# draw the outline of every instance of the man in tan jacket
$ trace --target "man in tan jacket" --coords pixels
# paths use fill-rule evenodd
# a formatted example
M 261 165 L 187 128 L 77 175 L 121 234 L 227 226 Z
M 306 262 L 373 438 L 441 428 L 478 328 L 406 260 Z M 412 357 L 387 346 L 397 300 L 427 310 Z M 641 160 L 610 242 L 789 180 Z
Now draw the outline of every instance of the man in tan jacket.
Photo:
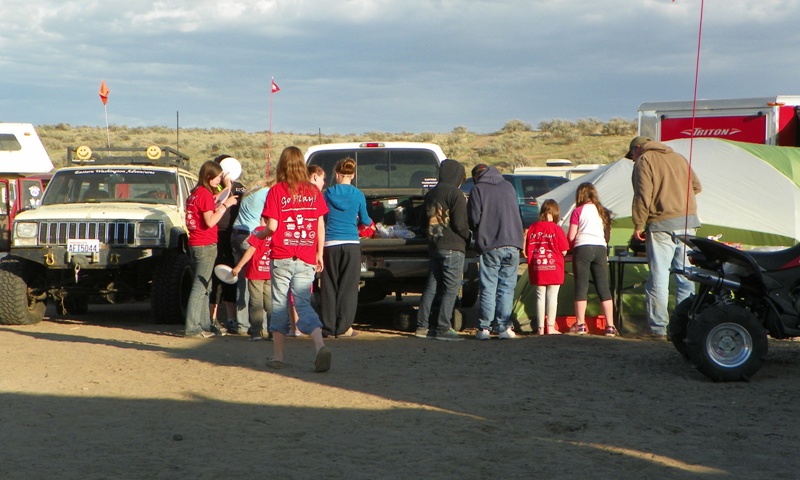
M 697 213 L 696 194 L 701 192 L 701 184 L 685 158 L 664 144 L 639 136 L 632 140 L 626 157 L 634 161 L 632 179 L 634 194 L 632 206 L 632 216 L 635 237 L 645 242 L 650 273 L 645 288 L 645 301 L 649 332 L 643 336 L 658 339 L 666 339 L 668 320 L 669 276 L 671 267 L 682 268 L 688 262 L 685 245 L 673 236 L 694 235 L 700 223 Z M 679 303 L 694 293 L 694 284 L 684 277 L 676 274 L 677 291 L 675 303 Z

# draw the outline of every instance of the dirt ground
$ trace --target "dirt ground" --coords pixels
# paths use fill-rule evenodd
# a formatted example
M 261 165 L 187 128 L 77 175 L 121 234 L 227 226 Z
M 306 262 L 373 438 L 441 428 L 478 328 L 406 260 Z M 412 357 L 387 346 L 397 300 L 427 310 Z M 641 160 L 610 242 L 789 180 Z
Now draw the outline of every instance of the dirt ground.
M 639 479 L 798 478 L 800 434 L 797 407 L 800 400 L 800 342 L 771 341 L 768 361 L 750 383 L 717 384 L 702 376 L 667 343 L 620 338 L 557 336 L 452 343 L 420 339 L 383 328 L 390 304 L 362 310 L 358 321 L 370 320 L 357 338 L 327 341 L 333 353 L 333 370 L 324 374 L 313 373 L 313 346 L 308 339 L 289 339 L 285 370 L 268 372 L 263 365 L 271 350 L 271 342 L 250 342 L 243 336 L 202 340 L 181 338 L 181 327 L 149 324 L 147 304 L 92 306 L 90 314 L 68 319 L 51 317 L 37 326 L 0 327 L 0 357 L 5 370 L 0 378 L 0 479 L 127 479 L 320 478 L 329 479 L 634 478 Z

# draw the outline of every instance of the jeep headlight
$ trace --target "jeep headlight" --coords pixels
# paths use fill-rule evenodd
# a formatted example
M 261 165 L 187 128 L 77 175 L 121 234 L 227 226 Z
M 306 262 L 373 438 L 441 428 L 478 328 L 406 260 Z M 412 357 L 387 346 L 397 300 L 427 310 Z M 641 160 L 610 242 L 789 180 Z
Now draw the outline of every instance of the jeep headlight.
M 38 228 L 38 224 L 34 222 L 15 222 L 14 239 L 14 246 L 33 246 L 37 245 Z
M 139 239 L 148 239 L 159 238 L 161 234 L 160 222 L 143 222 L 138 224 L 138 233 L 137 235 Z

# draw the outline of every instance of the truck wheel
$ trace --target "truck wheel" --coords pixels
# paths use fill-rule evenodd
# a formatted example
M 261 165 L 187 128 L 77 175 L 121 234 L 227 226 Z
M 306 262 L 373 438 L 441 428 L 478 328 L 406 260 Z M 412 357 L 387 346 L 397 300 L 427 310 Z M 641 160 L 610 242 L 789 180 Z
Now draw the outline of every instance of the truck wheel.
M 397 330 L 405 332 L 411 332 L 416 330 L 418 310 L 411 307 L 403 307 L 394 310 L 392 318 L 392 326 Z M 457 304 L 453 311 L 452 324 L 452 328 L 457 331 L 461 331 L 463 328 L 463 316 Z
M 461 331 L 463 328 L 463 316 L 460 309 L 457 306 L 454 310 L 452 320 L 452 326 L 455 331 Z
M 0 324 L 11 325 L 26 325 L 39 323 L 43 319 L 46 305 L 43 299 L 39 299 L 34 296 L 25 278 L 24 271 L 24 265 L 14 260 L 10 260 L 0 263 Z
M 87 313 L 89 309 L 89 297 L 86 295 L 82 295 L 68 294 L 63 301 L 56 300 L 56 305 L 57 311 L 60 316 L 73 315 L 79 315 Z
M 479 271 L 479 266 L 478 262 L 473 262 L 467 269 L 464 275 L 464 279 L 461 291 L 461 307 L 466 308 L 470 308 L 475 305 L 479 297 L 480 288 Z
M 400 307 L 394 309 L 392 316 L 392 326 L 397 330 L 404 332 L 410 332 L 415 331 L 417 322 L 417 310 L 412 307 Z
M 151 307 L 153 318 L 156 323 L 169 324 L 181 324 L 185 322 L 185 314 L 192 286 L 194 274 L 191 261 L 188 255 L 178 252 L 170 252 L 161 258 L 160 266 L 154 270 L 151 295 Z
M 735 305 L 713 306 L 698 315 L 688 326 L 687 340 L 686 344 L 689 358 L 699 371 L 715 381 L 740 381 L 747 380 L 759 370 L 767 355 L 768 346 L 767 333 L 756 316 L 750 311 Z
M 360 288 L 358 294 L 358 304 L 366 304 L 381 301 L 386 298 L 386 293 L 379 283 L 366 282 L 365 285 Z

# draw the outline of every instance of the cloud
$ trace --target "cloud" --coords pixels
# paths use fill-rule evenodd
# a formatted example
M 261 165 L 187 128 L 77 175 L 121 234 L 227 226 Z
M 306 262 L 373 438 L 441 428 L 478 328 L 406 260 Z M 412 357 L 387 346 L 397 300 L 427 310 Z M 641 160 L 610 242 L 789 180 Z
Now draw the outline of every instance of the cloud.
M 0 21 L 0 82 L 6 95 L 0 99 L 1 121 L 104 125 L 104 113 L 96 93 L 101 79 L 111 88 L 108 109 L 110 123 L 133 126 L 171 124 L 177 110 L 186 126 L 266 130 L 269 126 L 269 79 L 274 76 L 282 89 L 273 99 L 273 129 L 302 132 L 431 131 L 448 131 L 459 125 L 484 132 L 499 130 L 507 120 L 518 118 L 533 124 L 554 118 L 634 118 L 640 102 L 691 98 L 694 88 L 700 6 L 696 0 L 595 0 L 438 0 L 315 0 L 221 0 L 105 1 L 5 0 Z M 745 97 L 794 93 L 800 68 L 790 61 L 799 39 L 792 20 L 800 17 L 800 2 L 783 0 L 705 2 L 699 92 L 706 98 Z

